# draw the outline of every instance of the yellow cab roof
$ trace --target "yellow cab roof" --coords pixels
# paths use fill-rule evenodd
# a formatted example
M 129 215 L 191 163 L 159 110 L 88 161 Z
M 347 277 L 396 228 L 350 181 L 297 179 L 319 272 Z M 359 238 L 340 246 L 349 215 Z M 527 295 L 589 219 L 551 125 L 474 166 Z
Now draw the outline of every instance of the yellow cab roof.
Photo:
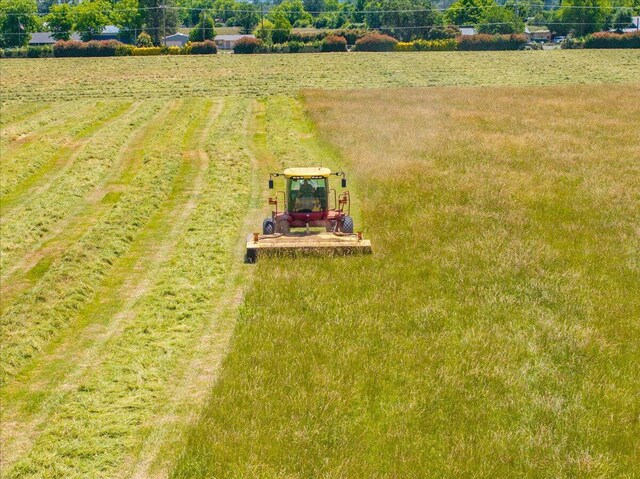
M 294 168 L 288 168 L 284 170 L 284 176 L 287 178 L 297 177 L 304 178 L 323 177 L 327 177 L 331 174 L 331 170 L 329 168 L 319 167 L 296 167 Z

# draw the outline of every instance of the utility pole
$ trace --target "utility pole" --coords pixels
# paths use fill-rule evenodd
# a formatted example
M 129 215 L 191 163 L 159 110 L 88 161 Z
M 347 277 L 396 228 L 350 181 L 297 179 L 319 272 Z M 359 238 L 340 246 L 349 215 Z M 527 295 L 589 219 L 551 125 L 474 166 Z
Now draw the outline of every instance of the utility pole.
M 163 44 L 165 48 L 166 46 L 166 11 L 165 0 L 162 0 L 163 23 L 162 33 L 163 37 Z

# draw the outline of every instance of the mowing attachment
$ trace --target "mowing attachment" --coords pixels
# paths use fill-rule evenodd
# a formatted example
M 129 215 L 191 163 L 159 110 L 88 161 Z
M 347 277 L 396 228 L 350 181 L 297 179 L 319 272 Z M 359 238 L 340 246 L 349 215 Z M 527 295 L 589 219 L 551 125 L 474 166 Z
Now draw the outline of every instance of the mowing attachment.
M 309 168 L 288 168 L 282 173 L 270 173 L 269 188 L 273 190 L 275 177 L 284 177 L 286 181 L 286 191 L 277 191 L 274 197 L 269 198 L 269 204 L 275 207 L 270 216 L 263 221 L 262 233 L 252 233 L 247 238 L 246 262 L 255 262 L 259 255 L 267 253 L 285 253 L 290 252 L 348 254 L 366 254 L 372 252 L 370 241 L 363 239 L 361 232 L 355 233 L 353 219 L 350 215 L 350 193 L 345 189 L 347 184 L 344 172 L 332 172 L 328 168 L 313 167 Z M 339 195 L 335 189 L 329 187 L 329 176 L 340 176 L 343 190 Z

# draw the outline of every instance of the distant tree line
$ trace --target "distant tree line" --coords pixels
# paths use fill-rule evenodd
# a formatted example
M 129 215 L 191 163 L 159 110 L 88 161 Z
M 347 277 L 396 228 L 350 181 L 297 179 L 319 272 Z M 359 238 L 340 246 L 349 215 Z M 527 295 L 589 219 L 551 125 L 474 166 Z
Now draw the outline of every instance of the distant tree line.
M 236 0 L 61 0 L 0 0 L 0 47 L 26 46 L 33 31 L 49 30 L 55 39 L 67 40 L 75 31 L 86 41 L 96 38 L 108 24 L 120 28 L 120 40 L 133 43 L 144 31 L 154 45 L 159 45 L 163 36 L 175 33 L 179 26 L 191 27 L 191 41 L 201 41 L 215 37 L 215 27 L 230 26 L 238 27 L 242 33 L 255 32 L 265 42 L 279 43 L 285 41 L 293 28 L 374 29 L 403 40 L 448 38 L 450 26 L 474 26 L 479 33 L 498 34 L 521 33 L 526 24 L 545 25 L 558 34 L 572 33 L 579 36 L 602 30 L 627 28 L 631 23 L 631 15 L 640 15 L 640 0 L 562 0 L 558 6 L 554 0 L 498 0 L 440 0 L 439 4 L 426 0 L 273 0 L 269 2 L 244 2 Z

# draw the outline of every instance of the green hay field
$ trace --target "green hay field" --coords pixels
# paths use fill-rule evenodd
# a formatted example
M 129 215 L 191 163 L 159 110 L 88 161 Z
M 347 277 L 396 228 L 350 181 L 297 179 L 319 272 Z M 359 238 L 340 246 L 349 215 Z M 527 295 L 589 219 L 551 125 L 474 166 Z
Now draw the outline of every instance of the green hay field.
M 0 125 L 1 293 L 0 401 L 2 405 L 0 475 L 11 478 L 160 477 L 422 477 L 426 476 L 631 477 L 639 474 L 640 254 L 640 128 L 634 106 L 640 104 L 640 55 L 633 51 L 560 51 L 546 52 L 179 57 L 99 59 L 2 60 Z M 258 230 L 267 210 L 266 174 L 288 166 L 320 163 L 347 170 L 356 205 L 356 224 L 374 244 L 372 257 L 264 259 L 256 265 L 242 264 L 244 233 Z

